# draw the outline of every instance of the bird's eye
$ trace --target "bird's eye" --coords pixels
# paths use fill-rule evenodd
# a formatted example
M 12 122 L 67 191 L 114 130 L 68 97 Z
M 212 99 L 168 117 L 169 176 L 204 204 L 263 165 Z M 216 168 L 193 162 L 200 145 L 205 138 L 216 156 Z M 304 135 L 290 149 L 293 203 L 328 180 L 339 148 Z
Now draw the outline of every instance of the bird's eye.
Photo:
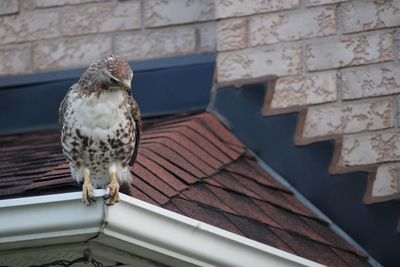
M 111 77 L 110 79 L 112 83 L 118 83 L 118 82 L 115 78 Z

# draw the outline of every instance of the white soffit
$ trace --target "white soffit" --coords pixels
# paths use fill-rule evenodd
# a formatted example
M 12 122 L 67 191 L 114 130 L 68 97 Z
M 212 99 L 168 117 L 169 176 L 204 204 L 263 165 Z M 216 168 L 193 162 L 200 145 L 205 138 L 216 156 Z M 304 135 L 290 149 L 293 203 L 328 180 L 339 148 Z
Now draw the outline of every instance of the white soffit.
M 207 224 L 175 213 L 128 196 L 121 194 L 121 202 L 109 207 L 105 205 L 103 199 L 105 190 L 96 190 L 94 203 L 88 207 L 81 204 L 81 192 L 4 200 L 0 200 L 0 251 L 13 250 L 29 247 L 33 247 L 84 242 L 90 247 L 101 246 L 107 246 L 171 266 L 207 266 L 230 267 L 298 266 L 322 266 L 322 265 Z

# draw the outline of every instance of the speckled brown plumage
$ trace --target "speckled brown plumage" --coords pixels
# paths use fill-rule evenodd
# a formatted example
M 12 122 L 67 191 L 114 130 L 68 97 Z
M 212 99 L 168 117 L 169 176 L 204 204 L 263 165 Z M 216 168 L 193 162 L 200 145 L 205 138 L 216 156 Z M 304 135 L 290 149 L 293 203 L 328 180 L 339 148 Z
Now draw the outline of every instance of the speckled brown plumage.
M 131 183 L 131 174 L 128 168 L 136 159 L 141 130 L 141 119 L 139 107 L 129 92 L 133 72 L 126 61 L 120 57 L 112 55 L 106 55 L 94 61 L 81 77 L 79 81 L 71 87 L 60 106 L 59 115 L 61 130 L 61 140 L 63 151 L 69 161 L 72 177 L 78 182 L 84 182 L 84 189 L 93 185 L 97 188 L 105 187 L 114 183 L 115 194 L 119 193 L 113 180 L 114 174 L 119 183 Z M 85 177 L 90 175 L 90 185 Z M 84 193 L 84 199 L 87 204 L 88 200 Z

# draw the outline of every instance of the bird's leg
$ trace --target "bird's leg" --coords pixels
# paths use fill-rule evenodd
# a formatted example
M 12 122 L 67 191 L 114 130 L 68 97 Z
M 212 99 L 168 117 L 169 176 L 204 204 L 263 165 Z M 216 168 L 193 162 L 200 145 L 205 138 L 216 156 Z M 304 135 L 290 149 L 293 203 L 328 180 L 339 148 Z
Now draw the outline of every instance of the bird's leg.
M 91 185 L 90 174 L 90 170 L 86 168 L 83 169 L 84 178 L 84 182 L 82 187 L 83 195 L 82 202 L 86 204 L 88 206 L 90 205 L 90 201 L 94 194 L 94 188 L 92 184 Z
M 111 181 L 107 188 L 109 191 L 109 198 L 105 200 L 107 205 L 112 205 L 120 201 L 119 192 L 120 186 L 117 179 L 116 169 L 114 168 L 110 168 Z

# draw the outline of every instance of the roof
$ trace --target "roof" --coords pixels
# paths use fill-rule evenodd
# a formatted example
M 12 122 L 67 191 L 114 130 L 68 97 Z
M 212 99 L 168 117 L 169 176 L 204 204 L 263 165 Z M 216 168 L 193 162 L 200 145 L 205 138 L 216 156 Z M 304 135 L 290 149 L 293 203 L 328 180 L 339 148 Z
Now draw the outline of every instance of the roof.
M 173 118 L 159 118 L 145 121 L 144 128 L 137 161 L 132 169 L 134 176 L 133 184 L 123 190 L 133 197 L 207 223 L 302 257 L 330 266 L 368 266 L 367 257 L 353 247 L 331 230 L 327 222 L 318 217 L 300 202 L 289 189 L 278 182 L 259 165 L 257 161 L 240 141 L 210 112 Z M 80 186 L 75 184 L 70 177 L 69 169 L 61 152 L 57 130 L 32 133 L 0 136 L 0 198 L 8 198 L 65 192 L 80 191 Z

